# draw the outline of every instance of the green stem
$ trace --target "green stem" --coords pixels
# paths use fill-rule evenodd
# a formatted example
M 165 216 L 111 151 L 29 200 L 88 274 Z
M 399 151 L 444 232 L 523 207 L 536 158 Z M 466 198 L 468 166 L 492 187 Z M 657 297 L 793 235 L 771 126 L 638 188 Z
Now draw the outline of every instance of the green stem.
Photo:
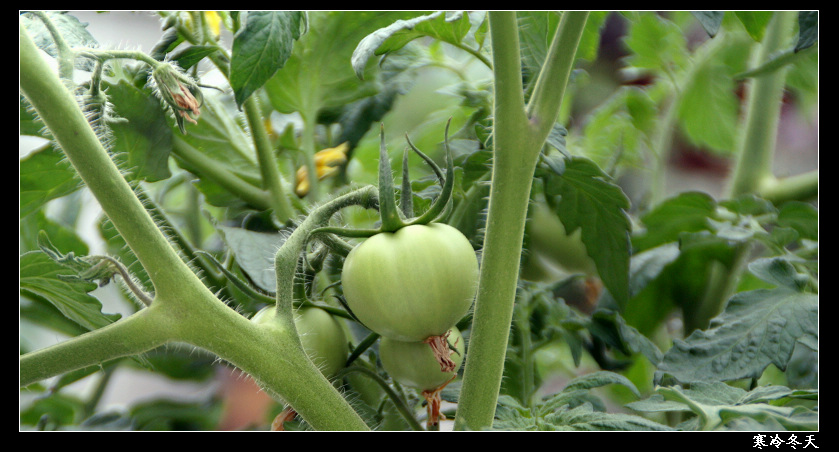
M 156 313 L 157 306 L 141 310 L 137 313 L 104 327 L 63 342 L 25 354 L 20 357 L 20 386 L 23 387 L 41 380 L 63 373 L 93 365 L 98 365 L 109 360 L 142 353 L 164 344 L 171 339 L 170 330 Z
M 788 66 L 750 80 L 748 87 L 748 96 L 744 130 L 737 152 L 737 160 L 728 194 L 733 197 L 749 193 L 756 193 L 764 182 L 772 176 L 772 166 L 783 94 Z M 771 58 L 773 54 L 784 50 L 790 43 L 790 38 L 797 19 L 797 11 L 777 11 L 766 29 L 763 41 L 757 49 L 752 61 L 751 67 L 759 67 Z
M 764 181 L 760 189 L 760 194 L 763 198 L 772 202 L 777 205 L 790 200 L 807 201 L 818 198 L 818 169 L 808 172 L 780 179 L 771 178 Z
M 342 378 L 351 373 L 360 373 L 375 381 L 385 392 L 404 419 L 414 431 L 420 431 L 424 430 L 410 409 L 387 382 L 373 370 L 360 366 L 350 366 L 341 370 L 335 378 Z
M 493 64 L 495 80 L 493 115 L 495 123 L 493 133 L 494 157 L 486 231 L 481 264 L 481 274 L 475 306 L 469 352 L 467 356 L 455 428 L 477 430 L 490 427 L 493 421 L 502 375 L 513 310 L 527 209 L 534 169 L 544 140 L 557 118 L 579 40 L 588 12 L 565 12 L 538 80 L 526 116 L 523 96 L 518 31 L 515 13 L 506 11 L 488 13 L 493 50 Z
M 271 205 L 270 195 L 264 191 L 239 177 L 222 164 L 204 154 L 179 137 L 174 136 L 172 149 L 174 157 L 181 160 L 189 166 L 195 168 L 198 174 L 215 182 L 228 191 L 235 194 L 244 201 L 259 209 L 268 209 Z
M 244 110 L 254 143 L 262 176 L 264 188 L 269 192 L 274 213 L 280 223 L 284 223 L 293 216 L 293 211 L 288 196 L 285 191 L 282 180 L 268 135 L 264 125 L 258 104 L 258 99 L 253 95 L 244 101 Z

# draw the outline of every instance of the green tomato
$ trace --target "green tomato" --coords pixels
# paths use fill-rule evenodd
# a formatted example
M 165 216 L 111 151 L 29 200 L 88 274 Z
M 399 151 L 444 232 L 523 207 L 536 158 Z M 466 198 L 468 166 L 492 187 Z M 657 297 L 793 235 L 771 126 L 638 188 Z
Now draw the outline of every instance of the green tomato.
M 418 342 L 434 336 L 443 335 L 467 313 L 471 306 L 477 286 L 478 264 L 476 255 L 468 239 L 456 228 L 443 224 L 433 223 L 426 225 L 410 225 L 391 233 L 379 233 L 367 239 L 351 251 L 345 259 L 342 272 L 343 293 L 349 307 L 358 320 L 371 330 L 385 337 L 397 340 Z
M 583 273 L 588 276 L 597 276 L 597 271 L 594 261 L 589 256 L 585 245 L 581 239 L 581 229 L 578 229 L 571 234 L 567 234 L 564 226 L 555 213 L 542 203 L 533 203 L 531 207 L 530 217 L 527 228 L 529 236 L 529 246 L 530 258 L 537 261 L 542 258 L 570 273 Z
M 452 327 L 448 336 L 448 340 L 453 352 L 449 358 L 457 365 L 451 372 L 442 372 L 432 350 L 426 342 L 405 342 L 384 337 L 380 340 L 379 349 L 379 354 L 383 367 L 394 380 L 402 384 L 424 391 L 434 391 L 453 379 L 461 365 L 464 358 L 465 345 L 461 333 L 456 327 Z
M 343 326 L 338 319 L 322 309 L 309 307 L 300 309 L 295 312 L 294 320 L 297 331 L 307 355 L 326 377 L 332 377 L 345 366 L 348 355 L 348 340 Z M 264 324 L 272 321 L 274 306 L 267 306 L 258 312 L 251 320 L 256 323 Z

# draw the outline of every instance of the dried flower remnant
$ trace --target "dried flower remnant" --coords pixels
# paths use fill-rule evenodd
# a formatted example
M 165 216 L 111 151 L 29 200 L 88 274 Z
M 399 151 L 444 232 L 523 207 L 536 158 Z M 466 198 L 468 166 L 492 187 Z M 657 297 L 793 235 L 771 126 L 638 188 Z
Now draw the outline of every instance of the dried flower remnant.
M 175 113 L 175 118 L 182 133 L 186 134 L 184 119 L 197 125 L 197 119 L 200 114 L 200 108 L 203 98 L 197 85 L 174 65 L 167 63 L 161 63 L 151 74 L 156 87 L 156 91 L 159 96 Z

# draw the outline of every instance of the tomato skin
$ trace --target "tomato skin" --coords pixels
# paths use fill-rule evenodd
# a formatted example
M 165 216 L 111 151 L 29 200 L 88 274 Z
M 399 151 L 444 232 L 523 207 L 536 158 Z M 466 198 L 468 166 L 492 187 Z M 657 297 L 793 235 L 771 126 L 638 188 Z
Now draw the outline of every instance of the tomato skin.
M 410 225 L 391 233 L 379 233 L 369 238 L 353 249 L 345 260 L 342 272 L 343 291 L 348 306 L 361 323 L 382 336 L 403 341 L 421 341 L 430 337 L 444 334 L 466 314 L 471 306 L 477 286 L 478 264 L 476 255 L 468 239 L 455 228 L 444 224 L 433 223 L 426 225 Z
M 300 309 L 294 314 L 295 325 L 306 353 L 312 361 L 327 378 L 332 377 L 345 366 L 348 355 L 348 340 L 344 328 L 338 319 L 322 309 L 310 307 Z M 272 321 L 274 306 L 267 306 L 254 315 L 251 320 L 256 323 L 264 324 Z
M 587 252 L 585 244 L 581 241 L 581 230 L 578 229 L 568 236 L 564 226 L 555 213 L 546 206 L 540 203 L 531 204 L 530 218 L 527 227 L 529 238 L 529 251 L 532 259 L 538 262 L 539 257 L 547 259 L 551 263 L 560 267 L 568 273 L 583 273 L 588 276 L 597 276 L 596 265 Z
M 447 340 L 452 346 L 451 360 L 455 362 L 456 366 L 452 372 L 441 372 L 440 366 L 428 344 L 421 342 L 407 342 L 390 339 L 385 337 L 380 340 L 379 349 L 379 354 L 383 367 L 394 380 L 402 384 L 424 391 L 432 391 L 449 382 L 455 376 L 463 361 L 464 357 L 465 345 L 461 333 L 456 327 L 452 327 Z

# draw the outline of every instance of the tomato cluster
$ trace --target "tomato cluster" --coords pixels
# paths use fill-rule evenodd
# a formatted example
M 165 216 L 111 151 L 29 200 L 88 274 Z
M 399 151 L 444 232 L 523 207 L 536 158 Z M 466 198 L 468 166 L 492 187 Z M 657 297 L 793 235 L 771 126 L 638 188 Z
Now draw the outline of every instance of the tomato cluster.
M 440 223 L 431 223 L 424 225 L 409 225 L 392 232 L 382 232 L 369 238 L 352 250 L 345 259 L 342 274 L 342 285 L 347 305 L 359 321 L 381 336 L 379 354 L 383 367 L 394 380 L 420 390 L 426 401 L 428 428 L 434 428 L 440 420 L 441 390 L 456 377 L 464 357 L 465 343 L 456 323 L 469 312 L 477 286 L 479 270 L 476 254 L 467 238 L 456 228 Z

